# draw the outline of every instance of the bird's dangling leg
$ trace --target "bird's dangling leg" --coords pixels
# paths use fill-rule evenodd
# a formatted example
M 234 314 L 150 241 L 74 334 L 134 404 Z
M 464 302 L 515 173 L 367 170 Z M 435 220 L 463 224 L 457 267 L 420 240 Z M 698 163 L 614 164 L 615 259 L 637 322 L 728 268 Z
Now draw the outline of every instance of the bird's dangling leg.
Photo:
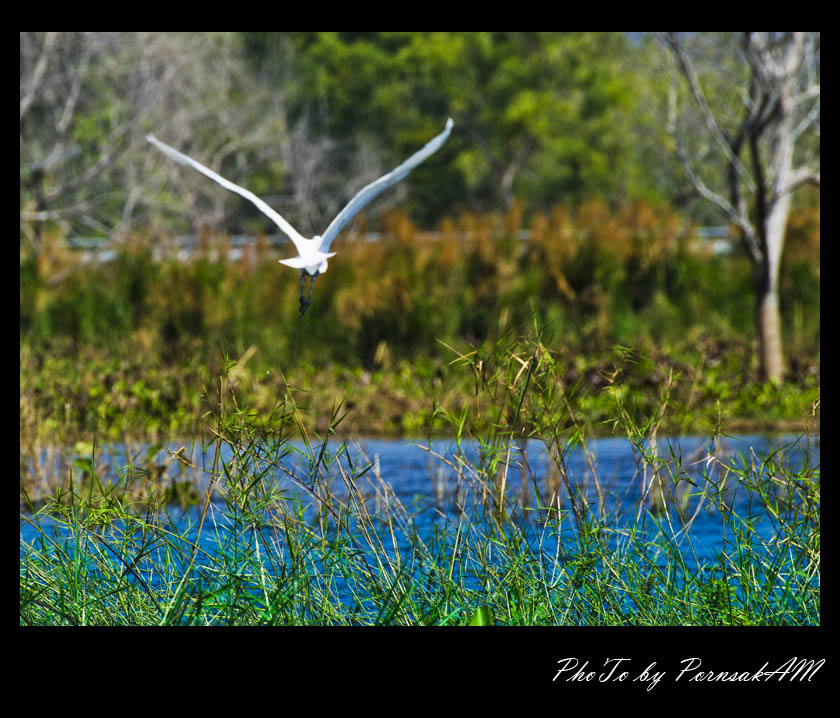
M 305 277 L 306 275 L 305 270 L 301 269 L 301 278 L 300 301 L 300 316 L 302 316 L 305 309 L 306 302 L 304 298 L 305 284 Z
M 300 317 L 302 317 L 311 302 L 311 297 L 314 283 L 320 272 L 316 272 L 311 278 L 310 286 L 308 295 L 306 299 L 303 298 L 304 288 L 305 274 L 302 270 L 301 290 L 300 303 L 301 303 L 300 312 Z

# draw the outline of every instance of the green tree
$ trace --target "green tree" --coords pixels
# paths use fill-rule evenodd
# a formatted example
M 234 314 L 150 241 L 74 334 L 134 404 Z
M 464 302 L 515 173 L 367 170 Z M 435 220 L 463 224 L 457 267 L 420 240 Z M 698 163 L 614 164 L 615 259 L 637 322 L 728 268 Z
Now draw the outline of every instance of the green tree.
M 453 116 L 457 127 L 445 154 L 416 173 L 411 195 L 414 208 L 423 207 L 431 218 L 460 204 L 475 209 L 511 206 L 516 197 L 537 208 L 598 193 L 617 199 L 640 190 L 639 175 L 632 166 L 632 134 L 640 94 L 626 55 L 634 51 L 624 34 L 495 32 L 371 33 L 293 33 L 288 36 L 249 35 L 248 45 L 261 67 L 273 67 L 274 74 L 288 73 L 288 62 L 293 63 L 290 114 L 312 118 L 313 127 L 341 142 L 364 133 L 377 138 L 391 164 L 437 131 L 447 115 Z M 425 182 L 424 173 L 434 173 L 435 182 Z

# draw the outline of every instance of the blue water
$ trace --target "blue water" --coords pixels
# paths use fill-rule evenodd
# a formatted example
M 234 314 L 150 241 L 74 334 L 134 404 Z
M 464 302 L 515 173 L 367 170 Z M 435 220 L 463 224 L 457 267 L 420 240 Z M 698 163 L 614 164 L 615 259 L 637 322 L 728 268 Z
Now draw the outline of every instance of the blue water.
M 559 495 L 563 518 L 560 527 L 545 518 L 554 461 L 539 441 L 485 446 L 471 440 L 458 446 L 453 440 L 417 441 L 370 439 L 343 446 L 336 441 L 306 449 L 300 442 L 259 449 L 257 459 L 239 460 L 231 446 L 223 445 L 219 462 L 235 480 L 249 481 L 258 476 L 283 488 L 287 497 L 301 502 L 305 521 L 316 521 L 319 503 L 312 493 L 323 495 L 327 488 L 345 503 L 353 498 L 341 474 L 354 476 L 368 512 L 375 517 L 389 514 L 396 519 L 397 529 L 392 536 L 385 521 L 382 525 L 385 551 L 392 553 L 395 538 L 401 551 L 409 549 L 412 534 L 429 543 L 466 518 L 475 523 L 488 520 L 483 500 L 484 470 L 500 484 L 504 478 L 509 511 L 521 526 L 524 540 L 550 554 L 577 530 L 571 498 L 561 481 Z M 621 546 L 621 526 L 630 526 L 654 540 L 661 531 L 673 539 L 689 568 L 715 559 L 733 539 L 720 512 L 720 502 L 698 496 L 701 489 L 718 495 L 732 514 L 752 522 L 756 539 L 767 542 L 776 529 L 755 494 L 739 483 L 726 468 L 754 465 L 759 475 L 774 476 L 776 465 L 784 465 L 788 472 L 819 479 L 819 437 L 742 436 L 719 439 L 717 445 L 700 436 L 658 440 L 657 448 L 667 485 L 679 464 L 695 485 L 684 482 L 674 491 L 683 511 L 652 512 L 650 501 L 642 498 L 652 476 L 639 450 L 624 439 L 596 439 L 565 452 L 564 463 L 578 510 L 610 529 L 609 546 Z M 118 444 L 97 452 L 96 462 L 101 480 L 114 481 L 125 475 L 128 466 L 156 464 L 162 467 L 164 481 L 195 481 L 199 492 L 206 488 L 216 446 L 189 445 L 183 455 L 201 471 L 192 472 L 170 456 L 181 444 L 165 446 L 134 447 L 130 455 Z M 222 487 L 217 487 L 200 542 L 209 552 L 223 545 L 234 562 L 238 552 L 254 552 L 255 540 L 264 546 L 277 538 L 275 516 L 268 506 L 263 526 L 238 527 Z M 47 536 L 67 540 L 70 530 L 47 515 L 40 515 L 36 525 L 22 513 L 20 529 L 21 551 Z M 194 540 L 201 511 L 201 505 L 184 510 L 174 507 L 157 521 L 171 522 L 171 529 Z M 318 472 L 309 469 L 324 448 Z M 666 552 L 652 557 L 658 563 L 668 562 Z M 447 532 L 443 540 L 452 543 L 454 531 Z M 121 532 L 124 526 L 103 530 Z

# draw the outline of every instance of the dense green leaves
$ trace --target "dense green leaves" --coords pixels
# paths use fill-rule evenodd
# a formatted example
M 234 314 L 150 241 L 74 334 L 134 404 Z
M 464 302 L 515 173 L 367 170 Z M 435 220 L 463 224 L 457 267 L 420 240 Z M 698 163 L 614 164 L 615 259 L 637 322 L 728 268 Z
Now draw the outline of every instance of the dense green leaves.
M 459 204 L 472 207 L 509 207 L 516 195 L 534 207 L 547 207 L 564 198 L 577 199 L 592 193 L 614 194 L 628 185 L 633 110 L 639 101 L 638 86 L 623 59 L 633 50 L 621 34 L 563 33 L 437 33 L 294 33 L 286 40 L 296 49 L 295 107 L 320 119 L 323 130 L 338 138 L 351 138 L 362 128 L 374 131 L 393 162 L 430 135 L 448 114 L 455 118 L 456 132 L 446 151 L 451 161 L 434 161 L 435 191 L 427 196 L 419 179 L 408 205 L 430 217 Z M 264 59 L 269 55 L 264 45 L 254 53 Z M 441 199 L 441 184 L 450 191 Z M 432 175 L 428 166 L 417 174 Z

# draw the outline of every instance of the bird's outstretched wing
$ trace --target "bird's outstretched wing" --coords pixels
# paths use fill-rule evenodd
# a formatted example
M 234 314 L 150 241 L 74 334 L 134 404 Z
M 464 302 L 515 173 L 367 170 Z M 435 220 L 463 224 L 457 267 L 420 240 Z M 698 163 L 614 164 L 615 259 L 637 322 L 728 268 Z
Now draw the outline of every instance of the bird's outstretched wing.
M 401 180 L 415 168 L 435 152 L 446 142 L 453 126 L 453 120 L 449 117 L 443 132 L 431 140 L 421 149 L 392 171 L 361 189 L 328 226 L 322 237 L 320 251 L 327 252 L 331 243 L 348 222 L 364 207 L 383 191 Z
M 276 223 L 279 228 L 290 238 L 295 245 L 300 254 L 308 241 L 298 233 L 284 218 L 261 199 L 248 190 L 241 187 L 227 180 L 205 166 L 157 139 L 154 135 L 150 134 L 145 138 L 167 156 L 178 162 L 192 167 L 230 191 L 236 193 L 252 202 L 256 207 Z

